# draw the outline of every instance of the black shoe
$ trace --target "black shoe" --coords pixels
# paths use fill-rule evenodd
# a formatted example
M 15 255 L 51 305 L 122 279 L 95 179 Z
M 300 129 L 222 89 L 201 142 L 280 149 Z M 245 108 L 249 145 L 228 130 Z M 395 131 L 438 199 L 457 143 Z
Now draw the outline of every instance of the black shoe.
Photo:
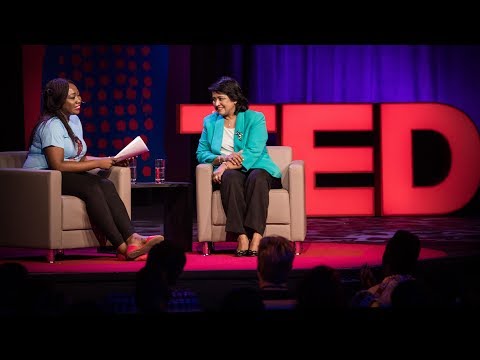
M 249 250 L 237 250 L 236 249 L 235 254 L 236 257 L 249 256 Z
M 248 250 L 247 253 L 248 251 L 248 256 L 255 257 L 253 256 L 258 256 L 258 251 L 252 250 Z

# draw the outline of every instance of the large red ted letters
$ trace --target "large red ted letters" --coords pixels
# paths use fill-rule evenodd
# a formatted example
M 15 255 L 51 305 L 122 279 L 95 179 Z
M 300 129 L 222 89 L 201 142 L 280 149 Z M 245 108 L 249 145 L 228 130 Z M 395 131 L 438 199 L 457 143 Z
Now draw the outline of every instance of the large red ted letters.
M 305 160 L 307 216 L 347 216 L 442 215 L 461 209 L 472 199 L 480 184 L 480 140 L 477 128 L 467 115 L 454 107 L 437 103 L 391 103 L 378 105 L 378 122 L 374 121 L 373 104 L 312 104 L 250 105 L 251 109 L 265 112 L 268 132 L 280 132 L 281 145 L 292 146 L 294 159 Z M 451 164 L 448 174 L 442 182 L 431 186 L 413 186 L 412 134 L 413 130 L 429 130 L 440 134 L 450 146 Z M 378 132 L 380 141 L 371 146 L 331 147 L 316 147 L 314 137 L 316 131 L 349 132 Z M 316 187 L 315 176 L 323 173 L 378 173 L 380 181 L 371 187 Z M 180 133 L 201 133 L 202 118 L 212 110 L 211 105 L 184 105 L 179 106 L 178 129 Z M 380 161 L 374 162 L 375 155 Z

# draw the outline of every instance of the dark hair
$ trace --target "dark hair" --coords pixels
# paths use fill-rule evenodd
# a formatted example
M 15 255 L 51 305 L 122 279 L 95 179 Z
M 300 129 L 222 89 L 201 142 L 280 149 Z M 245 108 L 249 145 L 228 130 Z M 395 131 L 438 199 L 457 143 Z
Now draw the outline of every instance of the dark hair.
M 179 245 L 168 240 L 164 240 L 150 249 L 145 266 L 138 271 L 136 275 L 136 280 L 135 297 L 137 310 L 142 313 L 157 313 L 166 311 L 168 308 L 168 303 L 171 297 L 171 292 L 183 270 L 186 263 L 186 255 L 184 250 Z
M 30 145 L 32 144 L 35 133 L 38 127 L 53 117 L 58 117 L 66 128 L 67 132 L 73 143 L 75 145 L 76 141 L 76 137 L 69 124 L 69 117 L 62 112 L 62 108 L 65 103 L 68 96 L 69 84 L 75 84 L 71 81 L 63 78 L 56 78 L 51 80 L 47 83 L 43 92 L 42 101 L 42 112 L 36 125 L 32 131 L 30 138 Z
M 239 84 L 236 80 L 232 78 L 227 76 L 224 76 L 208 87 L 209 92 L 217 92 L 225 94 L 233 101 L 237 101 L 235 108 L 235 116 L 239 112 L 243 112 L 247 110 L 249 106 L 248 104 L 248 100 L 243 93 L 241 88 Z
M 398 230 L 391 239 L 387 242 L 382 259 L 382 265 L 388 268 L 389 275 L 394 274 L 413 274 L 420 252 L 420 240 L 418 236 L 406 230 Z
M 258 250 L 258 256 L 257 269 L 263 280 L 275 284 L 281 284 L 287 282 L 288 275 L 292 268 L 295 255 L 295 253 L 292 242 L 284 237 L 280 236 L 268 236 L 261 239 Z
M 304 310 L 319 310 L 327 308 L 343 308 L 346 304 L 344 296 L 344 291 L 339 272 L 335 269 L 329 266 L 323 265 L 319 265 L 309 270 L 308 270 L 304 277 L 298 284 L 297 292 L 298 308 Z
M 175 285 L 178 278 L 182 273 L 187 260 L 185 252 L 182 247 L 173 242 L 168 240 L 165 240 L 155 245 L 149 251 L 147 260 L 145 266 L 146 269 L 153 272 L 161 272 L 165 274 L 168 285 L 171 286 Z

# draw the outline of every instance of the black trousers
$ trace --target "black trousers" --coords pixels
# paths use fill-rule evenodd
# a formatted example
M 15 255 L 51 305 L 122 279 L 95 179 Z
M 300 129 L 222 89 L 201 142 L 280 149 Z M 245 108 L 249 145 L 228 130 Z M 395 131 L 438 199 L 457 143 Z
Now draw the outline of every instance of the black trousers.
M 266 221 L 268 213 L 269 199 L 269 193 L 270 189 L 282 188 L 281 180 L 272 176 L 266 171 L 262 169 L 252 169 L 245 173 L 239 170 L 231 170 L 224 171 L 221 180 L 221 184 L 219 185 L 223 207 L 226 214 L 226 231 L 237 234 L 246 234 L 250 238 L 256 232 L 263 235 L 266 227 Z
M 87 212 L 91 221 L 108 239 L 115 247 L 119 246 L 129 238 L 134 232 L 134 228 L 124 204 L 117 192 L 114 185 L 109 179 L 93 174 L 86 172 L 77 173 L 69 172 L 62 172 L 62 195 L 70 195 L 75 196 L 81 199 L 85 202 Z

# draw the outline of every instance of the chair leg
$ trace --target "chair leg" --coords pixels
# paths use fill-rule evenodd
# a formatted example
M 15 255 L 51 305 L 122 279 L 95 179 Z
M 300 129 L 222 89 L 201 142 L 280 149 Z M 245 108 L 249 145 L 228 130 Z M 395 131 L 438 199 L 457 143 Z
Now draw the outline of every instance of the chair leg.
M 64 249 L 58 249 L 56 250 L 55 251 L 55 259 L 56 261 L 60 260 L 60 261 L 64 259 L 65 257 Z
M 296 241 L 295 244 L 295 255 L 300 255 L 302 251 L 302 242 L 298 241 Z
M 210 255 L 210 249 L 209 242 L 207 241 L 205 242 L 203 242 L 202 251 L 204 256 Z
M 55 262 L 55 256 L 56 250 L 54 249 L 51 249 L 47 250 L 47 261 L 52 264 Z

